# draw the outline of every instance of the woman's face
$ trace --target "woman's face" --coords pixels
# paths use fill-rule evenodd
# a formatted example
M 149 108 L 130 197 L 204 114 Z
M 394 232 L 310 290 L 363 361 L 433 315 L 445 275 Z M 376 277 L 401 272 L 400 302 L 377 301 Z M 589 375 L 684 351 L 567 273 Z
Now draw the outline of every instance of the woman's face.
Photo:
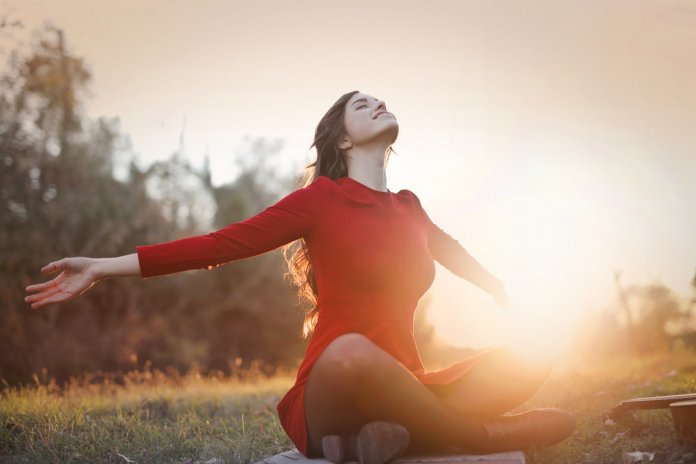
M 388 111 L 384 102 L 366 94 L 360 93 L 355 93 L 346 104 L 344 119 L 344 127 L 353 145 L 359 145 L 381 139 L 383 139 L 387 145 L 391 145 L 397 138 L 399 126 L 394 115 Z

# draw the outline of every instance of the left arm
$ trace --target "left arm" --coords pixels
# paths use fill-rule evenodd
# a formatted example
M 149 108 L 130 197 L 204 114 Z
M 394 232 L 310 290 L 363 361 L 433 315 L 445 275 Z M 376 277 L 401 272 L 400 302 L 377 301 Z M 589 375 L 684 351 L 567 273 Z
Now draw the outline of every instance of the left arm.
M 413 194 L 426 226 L 429 247 L 432 257 L 446 268 L 456 275 L 471 282 L 483 290 L 495 297 L 497 301 L 504 298 L 503 282 L 491 273 L 478 261 L 456 240 L 431 220 L 423 208 L 417 196 Z

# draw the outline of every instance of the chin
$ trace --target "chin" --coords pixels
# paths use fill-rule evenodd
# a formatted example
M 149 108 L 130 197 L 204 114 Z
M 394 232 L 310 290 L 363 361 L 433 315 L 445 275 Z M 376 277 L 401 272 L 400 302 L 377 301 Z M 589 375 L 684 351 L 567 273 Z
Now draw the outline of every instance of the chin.
M 388 129 L 390 130 L 384 131 L 390 135 L 390 144 L 395 142 L 398 136 L 399 131 L 399 127 L 398 124 L 394 124 L 393 126 Z

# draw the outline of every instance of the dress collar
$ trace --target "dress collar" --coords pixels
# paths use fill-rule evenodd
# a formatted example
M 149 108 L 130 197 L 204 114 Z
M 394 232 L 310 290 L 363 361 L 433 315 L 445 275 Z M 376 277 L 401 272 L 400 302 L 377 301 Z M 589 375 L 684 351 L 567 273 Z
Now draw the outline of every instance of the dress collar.
M 386 192 L 375 190 L 367 186 L 348 176 L 344 176 L 336 179 L 335 181 L 341 188 L 347 198 L 353 202 L 364 205 L 377 205 L 394 207 L 394 203 L 402 203 L 409 200 L 408 190 L 403 189 L 395 193 L 388 189 Z
M 348 176 L 345 176 L 338 179 L 339 183 L 351 184 L 376 195 L 389 196 L 393 194 L 388 188 L 387 191 L 382 191 L 376 190 Z

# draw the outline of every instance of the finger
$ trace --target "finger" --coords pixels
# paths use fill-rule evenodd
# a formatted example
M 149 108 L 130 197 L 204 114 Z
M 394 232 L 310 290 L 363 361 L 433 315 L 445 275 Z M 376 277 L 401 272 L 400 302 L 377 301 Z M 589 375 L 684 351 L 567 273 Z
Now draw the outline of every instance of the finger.
M 47 275 L 45 274 L 50 274 L 56 272 L 56 271 L 65 269 L 67 263 L 65 259 L 60 259 L 62 260 L 55 261 L 50 263 L 43 268 L 41 269 L 41 273 Z
M 31 285 L 26 287 L 27 292 L 32 292 L 41 291 L 48 288 L 55 286 L 55 284 L 56 286 L 55 279 L 49 281 L 38 284 Z
M 70 298 L 66 298 L 66 294 L 60 292 L 41 300 L 41 301 L 31 304 L 32 309 L 37 309 L 40 307 L 45 306 L 52 303 L 63 301 Z
M 41 301 L 47 298 L 56 294 L 58 294 L 65 293 L 58 290 L 49 291 L 51 290 L 30 296 L 24 299 L 28 303 L 33 303 Z
M 43 292 L 38 293 L 25 297 L 25 301 L 30 303 L 33 302 L 42 300 L 47 297 L 59 292 L 61 291 L 56 287 L 47 290 Z

